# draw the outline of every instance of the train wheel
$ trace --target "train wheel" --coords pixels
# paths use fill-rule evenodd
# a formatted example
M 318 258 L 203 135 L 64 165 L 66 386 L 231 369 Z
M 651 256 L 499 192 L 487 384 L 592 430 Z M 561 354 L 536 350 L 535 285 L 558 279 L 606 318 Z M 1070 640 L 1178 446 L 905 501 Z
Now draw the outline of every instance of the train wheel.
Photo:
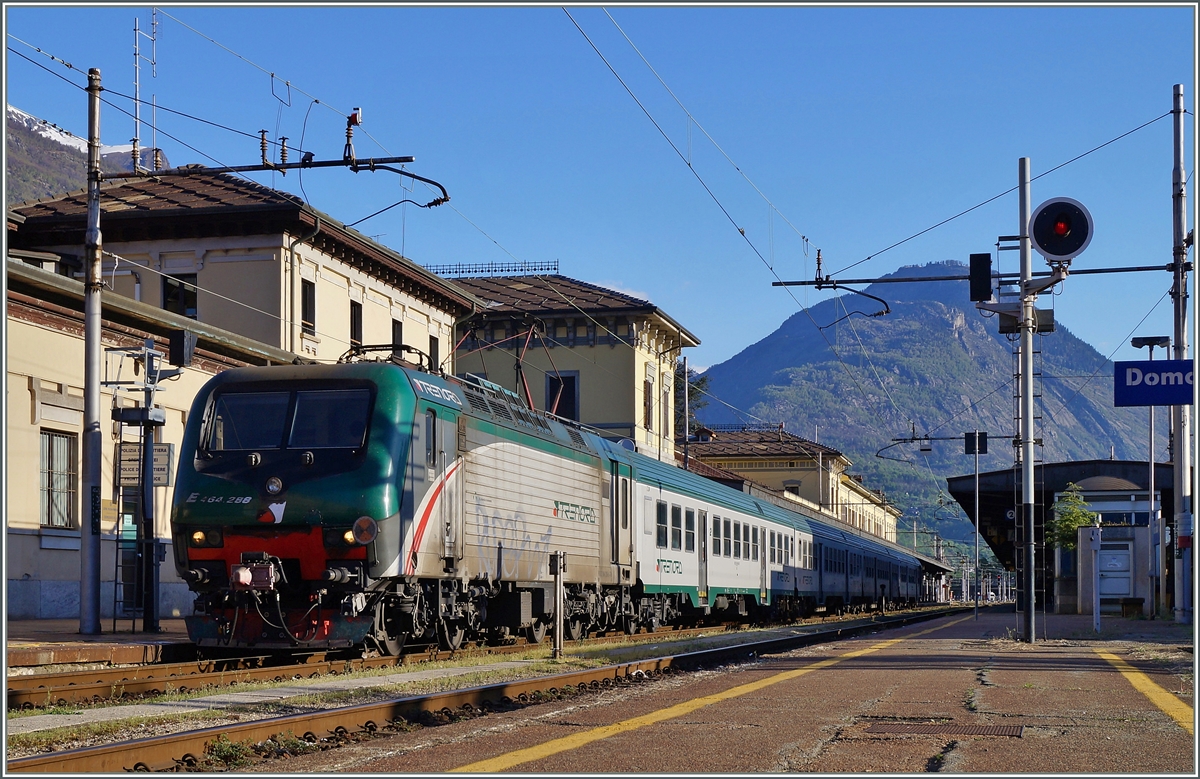
M 461 648 L 465 635 L 465 630 L 463 626 L 456 622 L 451 622 L 443 619 L 438 622 L 438 634 L 439 646 L 444 650 L 448 650 L 453 651 Z
M 545 638 L 547 631 L 547 626 L 545 622 L 541 620 L 535 620 L 533 624 L 529 626 L 525 629 L 525 633 L 528 643 L 533 644 L 540 644 Z
M 582 618 L 577 615 L 566 620 L 565 629 L 565 637 L 571 640 L 578 640 L 583 638 L 585 632 L 584 625 Z
M 397 633 L 397 636 L 388 636 L 379 642 L 380 648 L 387 656 L 394 657 L 399 657 L 402 653 L 406 637 L 405 633 Z

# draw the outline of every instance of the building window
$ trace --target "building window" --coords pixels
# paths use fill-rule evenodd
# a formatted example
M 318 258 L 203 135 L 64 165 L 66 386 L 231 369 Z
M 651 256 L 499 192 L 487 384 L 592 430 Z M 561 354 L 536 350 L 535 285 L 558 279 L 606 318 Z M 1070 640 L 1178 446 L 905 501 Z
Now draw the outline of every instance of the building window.
M 654 383 L 652 378 L 646 378 L 644 386 L 643 399 L 644 403 L 643 416 L 643 425 L 648 432 L 652 432 L 654 428 L 653 402 L 654 398 Z
M 391 343 L 393 347 L 392 354 L 398 357 L 403 357 L 403 351 L 401 347 L 403 346 L 403 325 L 402 321 L 396 319 L 392 319 L 391 329 L 392 337 Z
M 580 420 L 578 404 L 579 387 L 578 378 L 578 372 L 572 371 L 556 375 L 546 374 L 546 403 L 545 408 L 562 417 L 576 421 Z
M 362 346 L 363 337 L 362 304 L 355 301 L 350 301 L 350 342 L 351 346 Z
M 660 410 L 661 424 L 661 433 L 664 438 L 671 438 L 670 399 L 670 392 L 669 387 L 664 386 Z
M 430 371 L 436 371 L 440 369 L 439 343 L 437 336 L 429 335 L 429 347 Z
M 662 501 L 657 501 L 656 528 L 656 546 L 659 548 L 667 548 L 668 534 L 667 516 L 668 518 L 667 504 Z
M 163 277 L 163 309 L 193 319 L 197 319 L 197 275 L 193 273 L 167 276 Z
M 314 281 L 301 280 L 301 315 L 302 333 L 316 336 L 316 286 Z
M 76 498 L 78 489 L 76 464 L 77 436 L 73 434 L 55 432 L 42 430 L 40 443 L 40 523 L 42 527 L 61 528 L 75 528 Z

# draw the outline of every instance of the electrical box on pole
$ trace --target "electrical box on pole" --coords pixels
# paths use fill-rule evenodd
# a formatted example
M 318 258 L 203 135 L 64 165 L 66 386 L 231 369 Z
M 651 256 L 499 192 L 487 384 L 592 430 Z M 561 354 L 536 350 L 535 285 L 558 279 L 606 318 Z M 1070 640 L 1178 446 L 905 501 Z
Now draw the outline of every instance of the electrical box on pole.
M 987 444 L 987 432 L 981 432 L 977 433 L 969 432 L 964 434 L 965 444 L 965 455 L 978 454 L 983 455 L 988 453 Z

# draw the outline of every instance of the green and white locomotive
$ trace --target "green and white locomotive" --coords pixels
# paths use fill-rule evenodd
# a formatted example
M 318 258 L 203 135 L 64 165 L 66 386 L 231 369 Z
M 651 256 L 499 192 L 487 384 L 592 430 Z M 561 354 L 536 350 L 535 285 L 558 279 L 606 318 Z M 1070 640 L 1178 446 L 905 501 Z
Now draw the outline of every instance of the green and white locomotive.
M 183 442 L 171 519 L 176 569 L 196 595 L 194 614 L 186 618 L 190 638 L 202 647 L 294 651 L 361 647 L 394 656 L 409 642 L 437 643 L 446 648 L 522 635 L 541 642 L 555 615 L 550 554 L 565 552 L 563 619 L 566 638 L 612 629 L 629 632 L 713 618 L 766 619 L 863 607 L 884 597 L 890 602 L 917 602 L 921 589 L 920 562 L 897 547 L 867 538 L 629 450 L 574 423 L 530 408 L 513 393 L 477 378 L 449 379 L 386 361 L 360 361 L 334 365 L 294 365 L 230 370 L 211 379 L 194 400 Z

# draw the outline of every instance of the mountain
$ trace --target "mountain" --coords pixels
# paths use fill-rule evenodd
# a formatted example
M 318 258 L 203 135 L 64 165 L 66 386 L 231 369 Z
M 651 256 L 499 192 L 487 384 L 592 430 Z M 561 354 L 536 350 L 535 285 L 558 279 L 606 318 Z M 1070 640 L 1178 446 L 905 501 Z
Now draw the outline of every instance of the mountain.
M 40 119 L 9 105 L 6 120 L 6 206 L 84 189 L 86 185 L 87 141 L 47 121 Z M 101 145 L 101 167 L 104 172 L 112 173 L 132 170 L 132 143 L 121 145 Z M 152 164 L 153 149 L 140 149 L 141 164 L 148 167 Z M 160 165 L 169 167 L 164 157 Z
M 878 301 L 856 294 L 844 294 L 789 317 L 775 332 L 705 372 L 712 395 L 769 423 L 784 423 L 787 430 L 844 452 L 870 488 L 882 490 L 906 515 L 905 526 L 919 515 L 921 529 L 936 528 L 945 538 L 973 538 L 973 531 L 945 492 L 945 477 L 974 472 L 974 458 L 964 455 L 963 433 L 979 430 L 989 433 L 989 454 L 980 457 L 980 472 L 1012 467 L 1015 457 L 1010 438 L 1016 433 L 1015 335 L 1000 335 L 997 316 L 981 314 L 970 301 L 968 281 L 871 284 L 862 291 L 887 301 L 891 313 L 873 316 L 884 308 Z M 1035 336 L 1035 373 L 1039 372 L 1036 437 L 1045 443 L 1035 450 L 1040 463 L 1080 459 L 1140 459 L 1146 456 L 1147 416 L 1143 409 L 1115 408 L 1112 403 L 1112 363 L 1059 323 L 1056 332 Z M 900 268 L 886 279 L 968 274 L 966 265 L 952 261 Z M 710 403 L 699 417 L 709 424 L 746 422 L 720 403 Z M 895 441 L 914 436 L 930 436 L 931 453 L 921 454 L 919 443 Z M 1157 436 L 1156 452 L 1166 452 L 1166 434 Z M 1047 306 L 1052 297 L 1041 295 L 1037 307 Z

